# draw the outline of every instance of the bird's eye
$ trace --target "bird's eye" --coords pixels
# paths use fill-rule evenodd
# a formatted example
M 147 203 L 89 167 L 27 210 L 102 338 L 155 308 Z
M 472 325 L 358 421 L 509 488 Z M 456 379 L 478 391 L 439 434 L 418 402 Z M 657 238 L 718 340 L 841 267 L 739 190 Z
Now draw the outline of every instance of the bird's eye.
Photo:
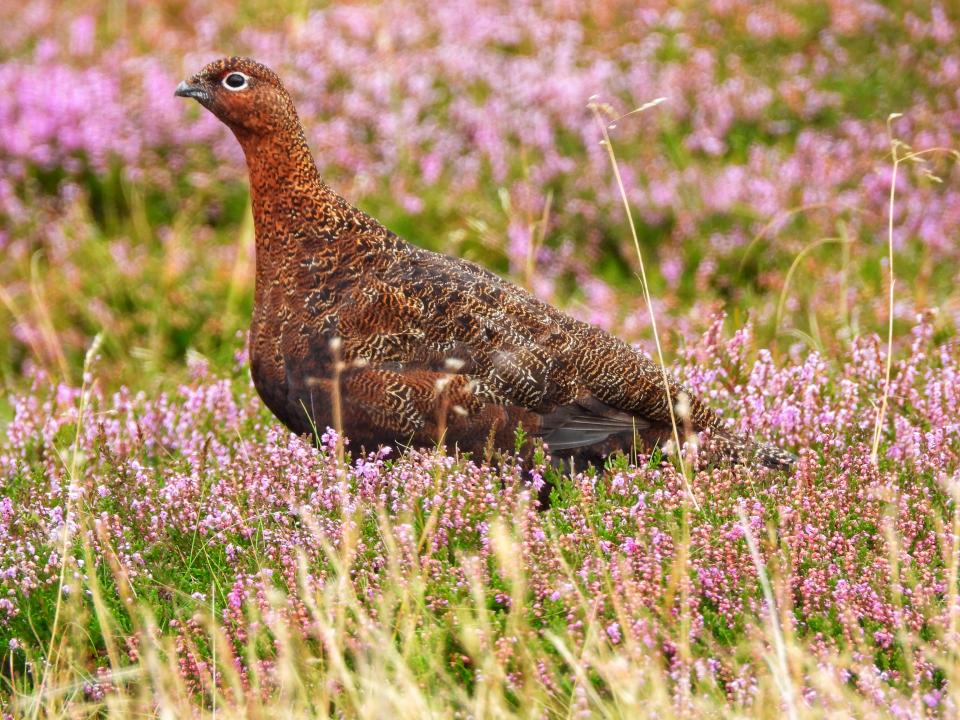
M 225 76 L 222 81 L 223 86 L 232 91 L 237 91 L 246 88 L 248 83 L 248 76 L 238 72 L 234 72 Z

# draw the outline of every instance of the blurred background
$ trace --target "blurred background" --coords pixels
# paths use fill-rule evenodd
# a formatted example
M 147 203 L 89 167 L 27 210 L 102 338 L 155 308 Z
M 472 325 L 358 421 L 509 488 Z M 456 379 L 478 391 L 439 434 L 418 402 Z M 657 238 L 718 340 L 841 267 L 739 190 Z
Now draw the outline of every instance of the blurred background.
M 481 262 L 576 315 L 650 348 L 649 319 L 636 277 L 637 259 L 597 122 L 586 106 L 593 95 L 609 106 L 612 139 L 636 219 L 663 341 L 672 358 L 725 313 L 727 334 L 749 322 L 759 342 L 780 356 L 836 352 L 858 334 L 887 331 L 887 218 L 892 177 L 891 127 L 900 153 L 941 148 L 899 166 L 892 223 L 897 277 L 894 328 L 900 344 L 919 311 L 935 306 L 938 338 L 951 339 L 959 323 L 960 186 L 953 148 L 960 130 L 960 12 L 949 3 L 855 0 L 760 3 L 744 0 L 697 2 L 454 0 L 423 2 L 350 2 L 166 0 L 6 0 L 0 6 L 0 374 L 7 391 L 42 373 L 79 382 L 85 348 L 99 331 L 105 338 L 97 375 L 107 386 L 161 387 L 182 379 L 195 361 L 227 374 L 241 368 L 252 299 L 252 230 L 242 153 L 228 130 L 194 103 L 172 96 L 176 83 L 219 55 L 249 54 L 276 70 L 294 96 L 322 174 L 336 190 L 414 243 Z M 659 96 L 667 101 L 645 112 L 614 119 Z

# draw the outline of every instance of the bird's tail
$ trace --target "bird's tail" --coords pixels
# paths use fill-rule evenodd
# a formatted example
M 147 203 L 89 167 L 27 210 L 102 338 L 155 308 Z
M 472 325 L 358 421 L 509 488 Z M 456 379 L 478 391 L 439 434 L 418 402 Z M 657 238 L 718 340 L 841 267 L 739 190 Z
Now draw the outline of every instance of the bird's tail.
M 754 459 L 765 467 L 777 470 L 787 470 L 791 469 L 796 461 L 796 456 L 789 452 L 769 443 L 754 443 L 753 447 L 754 451 Z
M 780 470 L 789 470 L 796 461 L 796 456 L 770 443 L 760 443 L 735 435 L 719 434 L 714 436 L 713 440 L 721 454 L 733 462 L 739 464 L 758 464 L 771 469 Z

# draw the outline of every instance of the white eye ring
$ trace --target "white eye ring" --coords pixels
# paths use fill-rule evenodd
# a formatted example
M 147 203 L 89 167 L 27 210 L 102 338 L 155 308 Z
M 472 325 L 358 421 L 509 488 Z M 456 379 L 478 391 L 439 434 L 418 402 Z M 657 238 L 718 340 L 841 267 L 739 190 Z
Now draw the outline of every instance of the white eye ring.
M 248 85 L 249 76 L 237 71 L 234 71 L 227 74 L 222 80 L 221 84 L 227 89 L 234 92 L 246 89 Z M 242 85 L 233 86 L 228 83 L 228 80 L 238 76 L 243 79 Z

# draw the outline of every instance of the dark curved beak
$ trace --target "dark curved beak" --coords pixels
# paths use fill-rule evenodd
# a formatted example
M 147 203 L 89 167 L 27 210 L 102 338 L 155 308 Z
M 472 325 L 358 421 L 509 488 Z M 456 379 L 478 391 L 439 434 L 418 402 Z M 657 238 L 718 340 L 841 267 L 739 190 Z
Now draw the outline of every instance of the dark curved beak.
M 195 84 L 190 84 L 185 81 L 181 81 L 175 90 L 175 96 L 193 98 L 201 102 L 209 99 L 208 93 L 206 91 L 202 86 Z

